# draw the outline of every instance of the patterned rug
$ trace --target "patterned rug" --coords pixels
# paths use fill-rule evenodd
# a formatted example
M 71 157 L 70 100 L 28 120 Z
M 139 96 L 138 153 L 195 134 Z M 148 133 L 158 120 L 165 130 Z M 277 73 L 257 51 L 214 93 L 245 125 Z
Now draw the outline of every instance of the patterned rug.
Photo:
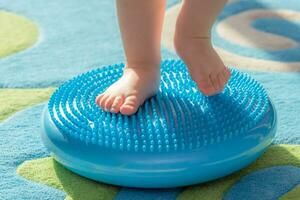
M 213 40 L 215 47 L 227 65 L 237 67 L 241 70 L 249 72 L 252 76 L 264 85 L 274 102 L 278 112 L 278 130 L 273 144 L 262 157 L 246 168 L 232 175 L 206 183 L 182 188 L 146 190 L 113 186 L 89 180 L 72 173 L 64 168 L 51 157 L 43 145 L 39 136 L 41 112 L 54 89 L 64 81 L 78 74 L 96 67 L 120 62 L 124 60 L 120 37 L 115 14 L 115 6 L 113 1 L 83 0 L 46 1 L 42 0 L 0 0 L 0 195 L 0 199 L 30 199 L 49 199 L 88 200 L 92 199 L 137 200 L 199 200 L 276 200 L 300 200 L 300 39 L 300 2 L 296 0 L 281 1 L 265 0 L 233 0 L 228 3 L 215 24 L 213 31 Z M 176 58 L 172 42 L 175 20 L 181 5 L 177 0 L 168 1 L 164 25 L 162 54 L 164 58 Z

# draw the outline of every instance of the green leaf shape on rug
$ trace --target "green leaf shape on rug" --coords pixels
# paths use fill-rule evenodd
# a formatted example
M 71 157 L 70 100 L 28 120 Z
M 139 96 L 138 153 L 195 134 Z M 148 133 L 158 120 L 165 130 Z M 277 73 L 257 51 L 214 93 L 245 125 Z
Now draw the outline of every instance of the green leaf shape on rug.
M 31 21 L 22 16 L 19 16 L 13 13 L 8 12 L 4 11 L 0 11 L 0 58 L 23 50 L 31 46 L 37 41 L 39 33 L 38 30 L 37 26 Z
M 221 200 L 228 190 L 241 178 L 246 175 L 254 171 L 270 167 L 284 165 L 292 165 L 300 168 L 300 145 L 283 145 L 274 145 L 269 148 L 259 159 L 249 166 L 231 175 L 209 182 L 189 187 L 186 188 L 177 198 L 177 200 Z M 298 186 L 288 193 L 283 196 L 280 200 L 293 200 L 293 197 L 300 194 L 300 187 Z
M 0 122 L 3 120 L 7 118 L 16 112 L 31 106 L 45 101 L 49 99 L 50 95 L 54 92 L 54 88 L 47 88 L 45 89 L 0 89 Z
M 51 158 L 44 158 L 25 162 L 18 167 L 17 173 L 25 178 L 36 182 L 45 184 L 65 191 L 68 195 L 67 199 L 87 199 L 85 200 L 94 199 L 112 199 L 117 193 L 118 189 L 112 186 L 95 182 L 79 176 L 71 172 L 64 168 L 50 157 Z M 186 188 L 177 198 L 179 200 L 221 200 L 223 196 L 230 188 L 230 187 L 242 177 L 254 171 L 265 168 L 282 165 L 292 165 L 300 168 L 300 145 L 273 145 L 256 161 L 248 167 L 238 172 L 223 178 L 217 180 L 191 187 Z M 299 197 L 300 191 L 300 185 L 288 193 L 283 196 L 280 200 L 292 200 L 296 197 Z
M 30 161 L 26 161 L 19 166 L 17 170 L 18 174 L 27 179 L 53 187 L 64 191 L 67 195 L 66 200 L 112 200 L 118 192 L 118 187 L 113 186 L 106 184 L 100 183 L 80 176 L 70 171 L 65 168 L 51 157 L 46 157 L 48 158 L 44 158 Z
M 300 185 L 299 185 L 293 189 L 289 192 L 280 198 L 279 200 L 299 200 L 300 196 Z

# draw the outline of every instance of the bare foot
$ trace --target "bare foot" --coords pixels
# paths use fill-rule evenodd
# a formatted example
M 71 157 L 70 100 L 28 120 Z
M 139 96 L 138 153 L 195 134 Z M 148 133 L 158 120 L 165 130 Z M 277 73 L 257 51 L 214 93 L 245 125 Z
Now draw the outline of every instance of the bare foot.
M 210 96 L 221 92 L 226 84 L 230 77 L 230 72 L 228 68 L 224 66 L 222 61 L 212 46 L 211 41 L 209 37 L 193 37 L 181 36 L 178 34 L 175 35 L 174 43 L 177 53 L 184 61 L 188 68 L 192 78 L 196 83 L 200 91 L 205 95 Z
M 119 112 L 125 115 L 131 115 L 135 113 L 138 109 L 141 104 L 143 104 L 146 99 L 154 95 L 157 91 L 159 86 L 160 78 L 160 70 L 159 66 L 143 66 L 141 67 L 125 67 L 123 73 L 122 77 L 108 88 L 105 92 L 101 94 L 96 98 L 96 102 L 99 106 L 105 110 L 113 113 L 117 113 Z

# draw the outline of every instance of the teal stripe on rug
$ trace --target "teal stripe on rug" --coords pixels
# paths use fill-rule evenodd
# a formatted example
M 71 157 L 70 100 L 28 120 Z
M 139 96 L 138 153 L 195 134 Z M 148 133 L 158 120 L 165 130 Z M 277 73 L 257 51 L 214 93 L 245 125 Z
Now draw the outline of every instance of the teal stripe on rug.
M 0 78 L 0 88 L 34 88 L 41 87 L 56 86 L 78 74 L 93 68 L 120 62 L 124 62 L 123 50 L 117 20 L 114 1 L 84 0 L 66 0 L 62 1 L 58 0 L 47 1 L 33 0 L 20 1 L 16 0 L 2 0 L 0 3 L 0 8 L 5 10 L 27 18 L 37 24 L 40 34 L 38 41 L 33 47 L 7 57 L 0 58 L 0 74 L 6 74 Z M 173 57 L 165 48 L 162 51 L 164 58 Z M 168 4 L 169 7 L 178 1 L 172 0 Z

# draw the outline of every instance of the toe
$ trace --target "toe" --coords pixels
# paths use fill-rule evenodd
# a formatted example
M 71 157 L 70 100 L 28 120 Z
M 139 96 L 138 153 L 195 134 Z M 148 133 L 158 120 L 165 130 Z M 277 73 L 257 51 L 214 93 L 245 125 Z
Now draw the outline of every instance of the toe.
M 120 110 L 120 108 L 124 101 L 124 96 L 117 96 L 114 100 L 114 101 L 111 107 L 110 111 L 114 113 L 118 113 Z
M 219 74 L 214 74 L 210 76 L 212 83 L 212 84 L 214 87 L 216 92 L 214 93 L 219 93 L 223 91 L 224 88 L 230 77 L 230 72 L 226 67 L 225 69 L 218 73 Z
M 114 95 L 110 95 L 110 97 L 108 97 L 105 103 L 104 107 L 106 111 L 110 111 L 111 109 L 111 107 L 116 97 Z
M 200 79 L 196 82 L 199 89 L 204 95 L 209 96 L 213 95 L 215 93 L 215 89 L 212 84 L 211 80 L 208 78 L 209 76 L 206 78 L 204 78 Z
M 105 105 L 106 101 L 110 96 L 109 94 L 104 94 L 100 101 L 99 102 L 100 107 L 103 109 L 105 109 Z
M 224 71 L 223 72 L 223 73 L 225 77 L 226 83 L 227 83 L 231 76 L 231 74 L 230 70 L 226 67 Z
M 224 89 L 224 87 L 227 81 L 225 76 L 224 75 L 224 71 L 220 72 L 218 75 L 218 79 L 219 79 L 222 86 L 222 89 Z
M 95 101 L 97 105 L 100 105 L 100 102 L 102 98 L 104 95 L 104 93 L 101 94 L 97 96 Z
M 125 101 L 121 107 L 120 108 L 120 112 L 125 115 L 131 115 L 135 113 L 138 109 L 139 104 L 138 101 L 137 97 L 135 96 L 130 96 L 126 97 Z
M 225 69 L 220 73 L 219 74 L 219 75 L 221 79 L 224 83 L 224 85 L 227 83 L 228 79 L 226 69 Z
M 215 94 L 221 91 L 222 89 L 222 83 L 218 76 L 218 73 L 214 73 L 210 75 L 210 79 L 213 86 L 215 90 Z
M 125 105 L 121 107 L 120 112 L 124 115 L 130 115 L 134 114 L 137 110 L 137 107 L 129 105 Z
M 228 70 L 225 69 L 223 70 L 218 74 L 218 78 L 220 81 L 222 88 L 221 86 L 221 90 L 224 90 L 224 88 L 227 82 L 228 82 L 229 76 L 228 76 L 226 71 Z

